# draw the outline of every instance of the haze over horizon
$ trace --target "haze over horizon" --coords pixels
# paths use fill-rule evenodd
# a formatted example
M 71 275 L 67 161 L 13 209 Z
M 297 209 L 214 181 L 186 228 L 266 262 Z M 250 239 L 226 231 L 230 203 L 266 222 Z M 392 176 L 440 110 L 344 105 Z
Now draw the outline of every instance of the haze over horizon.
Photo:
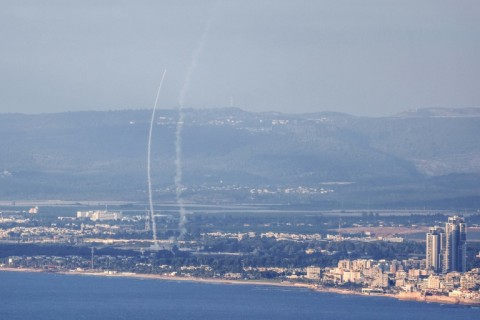
M 338 1 L 223 1 L 212 16 L 212 8 L 217 1 L 115 1 L 72 1 L 67 4 L 62 1 L 16 1 L 6 0 L 0 15 L 0 25 L 5 32 L 0 37 L 0 93 L 2 97 L 0 112 L 40 113 L 91 110 L 149 109 L 152 105 L 163 68 L 169 70 L 158 107 L 170 109 L 176 107 L 185 72 L 191 62 L 192 53 L 200 39 L 202 30 L 211 15 L 211 26 L 185 101 L 185 107 L 202 108 L 237 106 L 248 111 L 276 111 L 290 113 L 334 111 L 364 116 L 386 116 L 410 109 L 434 107 L 480 107 L 480 44 L 478 40 L 480 3 L 476 1 L 413 1 L 391 2 L 375 0 L 358 2 Z

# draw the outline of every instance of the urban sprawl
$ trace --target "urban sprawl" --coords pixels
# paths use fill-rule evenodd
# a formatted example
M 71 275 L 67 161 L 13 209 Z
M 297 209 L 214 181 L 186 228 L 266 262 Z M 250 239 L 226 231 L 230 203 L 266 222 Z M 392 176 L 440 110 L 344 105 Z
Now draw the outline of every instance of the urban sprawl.
M 163 277 L 194 279 L 218 279 L 243 282 L 266 281 L 288 285 L 301 285 L 320 290 L 337 289 L 350 293 L 393 296 L 402 299 L 448 303 L 480 304 L 480 256 L 478 245 L 468 250 L 466 217 L 439 215 L 429 220 L 445 219 L 443 223 L 431 226 L 406 226 L 402 221 L 410 221 L 410 217 L 386 217 L 364 214 L 339 221 L 337 229 L 332 227 L 337 221 L 335 217 L 315 216 L 292 222 L 285 217 L 276 219 L 267 215 L 260 219 L 199 215 L 189 216 L 191 231 L 182 239 L 177 239 L 173 225 L 177 223 L 175 217 L 168 215 L 157 217 L 160 234 L 160 249 L 153 250 L 150 226 L 147 215 L 128 215 L 118 211 L 98 210 L 78 211 L 75 217 L 56 217 L 56 220 L 41 219 L 41 209 L 35 207 L 20 213 L 0 213 L 0 268 L 7 270 L 19 269 L 74 273 L 99 273 L 107 275 L 157 275 Z M 401 233 L 379 236 L 364 230 L 366 225 L 377 231 L 381 228 L 417 228 L 418 233 L 423 232 L 423 239 L 408 240 Z M 324 226 L 323 232 L 293 232 L 295 228 L 316 229 L 316 224 Z M 468 251 L 477 250 L 473 258 L 468 256 Z M 423 217 L 413 217 L 423 222 Z M 372 221 L 381 221 L 374 226 Z M 198 228 L 191 228 L 197 222 Z

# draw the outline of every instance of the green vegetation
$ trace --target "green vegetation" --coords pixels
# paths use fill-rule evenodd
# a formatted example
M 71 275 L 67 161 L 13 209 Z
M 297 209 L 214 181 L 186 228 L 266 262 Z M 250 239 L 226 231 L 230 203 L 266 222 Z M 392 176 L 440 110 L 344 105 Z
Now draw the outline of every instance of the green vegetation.
M 307 204 L 324 209 L 367 208 L 480 208 L 480 168 L 477 161 L 480 130 L 477 117 L 411 117 L 359 118 L 341 114 L 325 113 L 302 115 L 290 115 L 271 113 L 250 113 L 235 109 L 187 110 L 183 137 L 185 200 L 203 203 L 280 203 Z M 3 152 L 0 158 L 0 199 L 117 199 L 146 200 L 146 141 L 148 130 L 149 110 L 109 112 L 88 112 L 30 115 L 0 114 L 0 148 Z M 155 199 L 161 201 L 174 199 L 173 179 L 174 165 L 174 133 L 177 114 L 174 110 L 161 110 L 158 115 L 164 119 L 154 128 L 153 179 L 156 188 Z M 298 186 L 331 189 L 335 192 L 290 193 L 284 190 Z M 328 182 L 352 182 L 352 184 L 323 185 Z M 250 192 L 254 188 L 269 190 L 261 193 Z

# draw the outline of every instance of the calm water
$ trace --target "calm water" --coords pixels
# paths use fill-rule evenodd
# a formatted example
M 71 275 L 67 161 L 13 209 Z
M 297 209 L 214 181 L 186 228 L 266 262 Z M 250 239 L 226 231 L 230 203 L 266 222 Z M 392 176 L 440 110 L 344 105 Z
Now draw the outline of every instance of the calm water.
M 359 320 L 384 319 L 480 319 L 480 309 L 458 306 L 405 302 L 387 298 L 339 295 L 313 292 L 305 289 L 289 289 L 261 286 L 204 284 L 184 282 L 62 275 L 6 272 L 0 272 L 0 320 L 13 319 L 66 319 L 100 319 L 104 320 L 117 319 L 293 319 L 303 320 L 314 319 L 354 319 Z

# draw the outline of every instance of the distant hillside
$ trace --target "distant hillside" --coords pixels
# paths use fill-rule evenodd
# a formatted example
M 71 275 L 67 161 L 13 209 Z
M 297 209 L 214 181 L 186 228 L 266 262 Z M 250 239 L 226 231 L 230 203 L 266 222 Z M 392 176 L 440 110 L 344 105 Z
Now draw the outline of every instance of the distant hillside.
M 480 108 L 471 107 L 467 108 L 429 108 L 410 110 L 400 113 L 396 116 L 401 117 L 480 117 Z
M 480 108 L 450 109 L 423 109 L 383 118 L 367 118 L 329 112 L 309 114 L 253 113 L 234 108 L 186 111 L 183 139 L 183 182 L 186 188 L 185 196 L 192 201 L 264 201 L 317 204 L 328 207 L 350 206 L 355 207 L 379 206 L 386 207 L 443 207 L 474 208 L 480 205 Z M 143 201 L 146 197 L 146 156 L 150 110 L 106 111 L 32 115 L 16 114 L 0 114 L 0 198 L 5 200 L 16 199 L 126 199 Z M 174 154 L 174 141 L 177 110 L 159 110 L 154 128 L 152 169 L 157 199 L 173 200 Z M 284 191 L 303 186 L 311 191 Z M 269 192 L 258 192 L 252 189 L 261 187 Z

